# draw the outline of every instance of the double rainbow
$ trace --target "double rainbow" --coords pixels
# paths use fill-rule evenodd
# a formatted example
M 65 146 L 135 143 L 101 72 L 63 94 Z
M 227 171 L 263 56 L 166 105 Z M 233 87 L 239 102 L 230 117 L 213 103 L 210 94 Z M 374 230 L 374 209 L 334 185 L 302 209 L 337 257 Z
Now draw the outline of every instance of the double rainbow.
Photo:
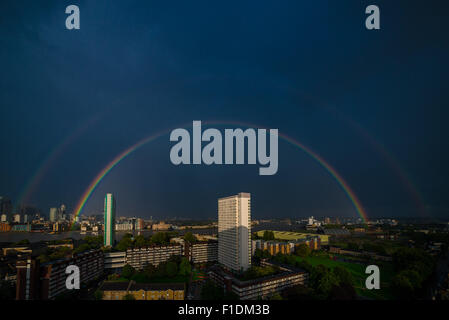
M 123 160 L 132 153 L 148 143 L 153 141 L 162 136 L 170 133 L 172 129 L 167 129 L 143 139 L 120 153 L 99 172 L 86 189 L 79 200 L 75 208 L 75 218 L 73 223 L 75 223 L 77 217 L 81 214 L 82 210 L 97 186 L 108 173 Z M 279 133 L 280 138 L 298 148 L 315 160 L 332 176 L 345 193 L 353 205 L 357 213 L 364 222 L 368 222 L 368 216 L 360 201 L 348 184 L 343 178 L 332 166 L 316 153 L 298 141 L 284 134 Z M 202 124 L 213 125 L 233 125 L 256 128 L 263 128 L 263 127 L 241 122 L 203 121 Z M 192 124 L 188 124 L 180 127 L 186 127 Z

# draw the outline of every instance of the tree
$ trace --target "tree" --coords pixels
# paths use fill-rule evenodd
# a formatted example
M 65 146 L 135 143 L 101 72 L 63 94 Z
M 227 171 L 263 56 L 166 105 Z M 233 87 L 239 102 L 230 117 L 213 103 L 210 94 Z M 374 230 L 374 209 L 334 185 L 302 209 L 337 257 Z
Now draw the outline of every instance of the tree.
M 120 277 L 118 274 L 111 274 L 107 276 L 107 279 L 110 281 L 118 280 Z
M 16 246 L 27 245 L 31 244 L 29 243 L 31 242 L 27 239 L 22 239 L 24 240 L 21 240 L 15 243 Z
M 140 273 L 135 273 L 131 278 L 131 280 L 135 281 L 137 283 L 147 283 L 151 281 L 151 279 L 147 274 L 143 272 L 138 272 Z
M 297 285 L 297 286 L 286 288 L 282 293 L 283 297 L 287 300 L 309 300 L 313 299 L 314 295 L 314 292 L 312 288 L 305 286 L 301 285 Z
M 134 246 L 137 247 L 144 247 L 147 243 L 147 242 L 144 236 L 143 235 L 139 235 L 135 237 Z
M 394 277 L 393 278 L 391 282 L 391 287 L 393 292 L 398 299 L 412 299 L 414 295 L 414 290 L 412 285 L 409 279 L 402 274 L 399 274 Z
M 102 300 L 103 298 L 103 293 L 102 291 L 97 289 L 94 293 L 94 299 L 97 300 Z
M 421 288 L 424 282 L 430 278 L 434 268 L 434 261 L 432 257 L 421 249 L 411 248 L 399 248 L 393 255 L 393 265 L 397 273 L 392 282 L 392 289 L 398 298 L 403 299 L 410 299 L 418 297 L 422 292 Z
M 262 258 L 263 254 L 263 250 L 259 249 L 255 249 L 254 256 L 255 258 L 260 259 Z
M 399 274 L 403 276 L 409 280 L 414 289 L 417 289 L 421 288 L 422 280 L 421 276 L 414 270 L 404 270 L 399 273 Z
M 333 272 L 337 278 L 340 284 L 346 284 L 352 286 L 353 284 L 353 279 L 352 275 L 349 271 L 344 268 L 340 266 L 336 266 L 333 270 Z
M 356 291 L 352 285 L 347 283 L 341 283 L 337 286 L 333 286 L 328 297 L 332 300 L 355 300 L 357 297 Z
M 181 276 L 185 276 L 190 275 L 191 271 L 191 265 L 187 258 L 185 257 L 183 257 L 179 265 L 179 273 Z
M 14 300 L 15 298 L 15 286 L 13 282 L 9 281 L 0 280 L 0 300 Z
M 273 231 L 271 231 L 265 230 L 263 236 L 263 240 L 267 241 L 271 240 L 275 240 L 274 234 Z
M 184 236 L 184 240 L 187 242 L 191 243 L 195 243 L 197 240 L 195 236 L 190 232 L 187 232 Z
M 127 264 L 123 267 L 121 276 L 127 279 L 131 279 L 131 277 L 135 274 L 135 270 L 131 265 Z
M 91 248 L 100 248 L 103 244 L 103 236 L 101 235 L 97 236 L 85 236 L 83 240 L 90 245 Z
M 313 267 L 310 263 L 305 260 L 301 261 L 296 261 L 295 263 L 295 267 L 302 269 L 310 273 L 312 272 L 313 268 Z
M 91 249 L 91 246 L 87 243 L 85 243 L 81 245 L 74 250 L 73 253 L 78 254 L 76 253 L 81 253 L 83 252 Z M 65 248 L 68 249 L 70 252 L 70 248 Z
M 318 293 L 322 294 L 323 296 L 328 297 L 333 287 L 339 285 L 337 277 L 331 272 L 328 271 L 319 279 L 317 289 Z
M 224 293 L 223 288 L 221 288 L 215 285 L 211 280 L 207 280 L 205 284 L 203 286 L 201 292 L 201 299 L 204 300 L 222 300 L 224 297 Z
M 271 253 L 267 250 L 263 250 L 262 254 L 262 258 L 264 259 L 268 259 L 271 258 Z
M 326 299 L 329 295 L 333 287 L 339 285 L 338 279 L 333 272 L 330 271 L 326 266 L 322 265 L 318 265 L 312 269 L 310 276 L 310 285 L 321 299 Z
M 282 296 L 278 293 L 276 293 L 272 295 L 269 300 L 283 300 Z
M 382 245 L 368 242 L 363 244 L 363 248 L 365 251 L 377 253 L 382 255 L 386 255 L 387 253 L 385 247 Z
M 311 252 L 311 251 L 310 247 L 306 244 L 302 243 L 304 244 L 300 244 L 295 250 L 295 253 L 296 255 L 304 258 L 309 256 Z
M 167 276 L 171 277 L 175 277 L 176 276 L 178 272 L 178 268 L 176 263 L 169 261 L 168 263 L 167 261 L 166 270 Z
M 144 272 L 148 277 L 152 277 L 154 276 L 156 272 L 156 268 L 155 266 L 151 264 L 147 264 L 144 268 Z
M 403 270 L 415 270 L 421 277 L 423 279 L 427 278 L 432 272 L 433 268 L 433 260 L 431 256 L 422 250 L 413 248 L 401 248 L 396 251 L 393 255 L 393 263 L 395 270 L 399 272 Z
M 177 266 L 178 265 L 180 264 L 183 257 L 180 255 L 173 255 L 169 257 L 168 261 L 174 262 Z
M 347 244 L 347 248 L 348 250 L 357 251 L 359 250 L 359 244 L 358 244 L 354 242 L 350 242 L 348 243 Z
M 310 276 L 309 283 L 311 287 L 315 288 L 318 286 L 320 278 L 327 272 L 327 267 L 324 267 L 326 266 L 320 264 L 310 270 Z
M 123 298 L 123 300 L 136 300 L 134 296 L 135 295 L 130 294 L 126 294 Z
M 169 237 L 168 233 L 164 232 L 160 232 L 153 234 L 151 238 L 151 242 L 155 244 L 165 244 L 169 242 Z
M 127 249 L 132 247 L 133 243 L 132 239 L 132 235 L 130 234 L 125 234 L 120 241 L 116 246 L 117 250 L 122 251 L 126 251 Z
M 158 277 L 163 277 L 167 276 L 167 273 L 166 268 L 167 262 L 162 262 L 156 267 L 155 276 Z

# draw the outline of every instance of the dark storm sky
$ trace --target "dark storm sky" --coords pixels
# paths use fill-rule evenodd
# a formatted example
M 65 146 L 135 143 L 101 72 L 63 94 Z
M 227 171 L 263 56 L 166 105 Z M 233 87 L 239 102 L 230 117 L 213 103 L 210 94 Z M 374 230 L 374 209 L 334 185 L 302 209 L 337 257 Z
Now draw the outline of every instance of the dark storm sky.
M 447 120 L 449 115 L 448 10 L 447 1 L 207 1 L 0 1 L 0 194 L 19 203 L 22 194 L 29 193 L 24 203 L 37 206 L 47 213 L 49 208 L 65 203 L 71 210 L 96 174 L 118 154 L 144 137 L 193 120 L 242 121 L 278 129 L 308 146 L 334 167 L 353 189 L 370 216 L 449 216 L 449 149 Z M 82 213 L 101 213 L 104 194 L 111 191 L 117 197 L 118 215 L 152 217 L 216 217 L 216 198 L 243 191 L 252 193 L 253 217 L 318 216 L 356 215 L 351 203 L 333 178 L 311 157 L 283 141 L 279 141 L 279 170 L 276 176 L 258 176 L 258 166 L 173 166 L 169 159 L 170 142 L 168 135 L 144 146 L 117 165 L 97 187 Z M 381 12 L 381 31 L 365 30 L 365 7 L 370 4 L 379 4 Z M 65 6 L 78 4 L 81 12 L 81 30 L 65 30 Z M 25 190 L 31 178 L 45 164 L 47 168 L 32 190 Z M 420 202 L 426 211 L 418 209 Z

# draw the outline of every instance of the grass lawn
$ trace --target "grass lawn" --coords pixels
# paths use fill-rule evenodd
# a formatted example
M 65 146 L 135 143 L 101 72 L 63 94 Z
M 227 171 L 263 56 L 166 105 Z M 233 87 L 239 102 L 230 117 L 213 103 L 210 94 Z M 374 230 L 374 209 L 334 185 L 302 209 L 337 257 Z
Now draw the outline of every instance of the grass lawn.
M 296 257 L 300 261 L 305 260 L 312 265 L 316 266 L 321 264 L 327 267 L 332 268 L 339 266 L 343 267 L 352 274 L 354 281 L 354 286 L 358 295 L 366 298 L 384 300 L 393 298 L 389 289 L 389 283 L 394 274 L 391 264 L 385 263 L 379 264 L 381 281 L 380 290 L 368 290 L 365 286 L 365 281 L 368 275 L 364 273 L 368 264 L 363 264 L 334 260 L 330 258 L 328 254 L 323 254 L 312 256 L 305 258 Z M 349 258 L 340 255 L 340 257 Z

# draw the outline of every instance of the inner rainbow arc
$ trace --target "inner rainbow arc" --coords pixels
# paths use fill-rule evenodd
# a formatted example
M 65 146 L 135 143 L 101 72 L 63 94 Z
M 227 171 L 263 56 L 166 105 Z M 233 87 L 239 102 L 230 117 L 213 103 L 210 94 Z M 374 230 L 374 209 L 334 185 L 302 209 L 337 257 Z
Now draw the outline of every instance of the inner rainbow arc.
M 75 208 L 74 215 L 74 219 L 72 225 L 72 229 L 81 212 L 91 195 L 97 186 L 108 173 L 119 163 L 129 155 L 144 145 L 168 133 L 173 129 L 167 129 L 143 139 L 120 153 L 99 172 L 89 185 L 87 189 L 84 191 Z M 363 221 L 364 223 L 368 222 L 368 216 L 360 201 L 354 192 L 340 174 L 327 162 L 319 155 L 298 141 L 286 135 L 279 132 L 278 136 L 289 143 L 303 151 L 315 160 L 335 179 L 353 205 L 357 213 Z M 209 125 L 213 124 L 222 125 L 237 125 L 246 127 L 263 128 L 263 127 L 245 123 L 231 121 L 227 122 L 209 121 L 204 121 L 201 123 Z M 183 128 L 189 125 L 186 125 L 182 126 Z

